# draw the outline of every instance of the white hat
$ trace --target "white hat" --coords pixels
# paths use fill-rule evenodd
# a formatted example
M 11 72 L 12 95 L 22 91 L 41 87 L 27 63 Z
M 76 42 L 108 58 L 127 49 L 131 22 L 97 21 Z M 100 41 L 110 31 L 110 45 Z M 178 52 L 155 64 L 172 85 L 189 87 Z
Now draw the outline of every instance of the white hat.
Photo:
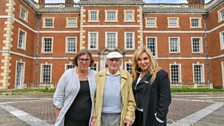
M 107 55 L 107 59 L 119 58 L 123 58 L 123 56 L 118 52 L 111 52 Z

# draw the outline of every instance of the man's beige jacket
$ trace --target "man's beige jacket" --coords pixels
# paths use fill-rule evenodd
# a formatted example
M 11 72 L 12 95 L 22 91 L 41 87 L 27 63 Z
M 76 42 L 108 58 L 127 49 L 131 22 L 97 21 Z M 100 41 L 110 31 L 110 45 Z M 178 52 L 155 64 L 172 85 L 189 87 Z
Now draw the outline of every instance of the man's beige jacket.
M 128 72 L 124 70 L 120 70 L 121 82 L 120 80 L 121 92 L 121 96 L 122 100 L 121 105 L 121 115 L 120 126 L 124 126 L 124 119 L 130 120 L 133 123 L 135 119 L 135 109 L 136 105 L 133 94 L 132 87 L 132 81 L 133 81 L 131 76 Z M 100 121 L 101 123 L 101 118 L 103 99 L 104 88 L 105 86 L 107 69 L 105 69 L 97 73 L 96 78 L 96 89 L 95 104 L 94 113 L 93 117 L 96 117 L 96 126 L 101 126 Z

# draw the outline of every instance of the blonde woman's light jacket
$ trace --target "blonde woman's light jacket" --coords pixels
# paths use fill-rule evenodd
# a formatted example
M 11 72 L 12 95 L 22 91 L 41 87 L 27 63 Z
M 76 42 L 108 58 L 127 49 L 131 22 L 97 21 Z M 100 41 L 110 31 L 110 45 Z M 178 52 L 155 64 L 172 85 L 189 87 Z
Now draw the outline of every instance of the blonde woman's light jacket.
M 135 119 L 135 109 L 136 105 L 134 99 L 132 88 L 132 78 L 130 74 L 128 72 L 124 70 L 120 70 L 121 82 L 120 80 L 121 92 L 121 96 L 122 100 L 121 105 L 121 115 L 120 126 L 123 126 L 124 124 L 124 120 L 125 118 L 129 120 L 133 123 Z M 105 69 L 96 74 L 96 86 L 97 84 L 96 90 L 95 103 L 94 114 L 93 118 L 94 116 L 96 119 L 96 126 L 101 126 L 100 121 L 101 123 L 101 117 L 103 102 L 103 96 L 106 79 L 106 75 L 107 69 Z
M 64 126 L 64 118 L 66 113 L 70 107 L 77 95 L 80 89 L 80 81 L 76 72 L 76 68 L 74 68 L 66 71 L 61 77 L 57 85 L 56 91 L 55 91 L 53 99 L 53 105 L 61 110 L 56 120 L 55 125 L 56 126 Z M 96 72 L 92 70 L 89 69 L 88 72 L 88 79 L 90 90 L 91 99 L 92 103 L 94 103 L 94 99 L 96 87 L 95 78 L 96 80 Z M 94 104 L 92 104 L 91 111 L 91 115 L 92 117 L 93 113 Z

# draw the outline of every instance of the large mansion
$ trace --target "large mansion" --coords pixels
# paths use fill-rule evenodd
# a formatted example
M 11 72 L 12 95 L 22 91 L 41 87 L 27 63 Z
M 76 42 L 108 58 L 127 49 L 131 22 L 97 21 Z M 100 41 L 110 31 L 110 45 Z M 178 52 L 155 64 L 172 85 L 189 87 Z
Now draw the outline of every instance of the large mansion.
M 57 82 L 64 71 L 73 67 L 72 60 L 77 52 L 82 49 L 89 49 L 93 55 L 95 62 L 91 69 L 98 71 L 106 67 L 105 63 L 108 52 L 116 50 L 124 56 L 122 68 L 132 72 L 132 60 L 134 51 L 140 47 L 145 46 L 150 49 L 161 67 L 168 72 L 172 87 L 195 87 L 224 88 L 224 0 L 212 0 L 205 4 L 204 0 L 190 0 L 185 4 L 146 3 L 142 0 L 81 0 L 76 3 L 71 0 L 67 0 L 63 3 L 47 3 L 43 0 L 36 2 L 32 0 L 1 0 L 0 5 L 0 89 L 22 89 L 29 85 L 47 85 L 56 86 Z

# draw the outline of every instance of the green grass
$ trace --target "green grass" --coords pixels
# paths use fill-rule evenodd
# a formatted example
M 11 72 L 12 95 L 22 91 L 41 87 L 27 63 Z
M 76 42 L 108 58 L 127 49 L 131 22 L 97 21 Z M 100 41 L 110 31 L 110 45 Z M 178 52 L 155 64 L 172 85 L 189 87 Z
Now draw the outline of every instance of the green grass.
M 217 89 L 203 88 L 171 88 L 171 92 L 224 92 L 224 89 Z
M 18 93 L 29 92 L 43 92 L 50 93 L 55 91 L 55 89 L 43 88 L 45 89 L 24 89 L 18 90 L 14 90 L 11 92 L 16 94 Z

